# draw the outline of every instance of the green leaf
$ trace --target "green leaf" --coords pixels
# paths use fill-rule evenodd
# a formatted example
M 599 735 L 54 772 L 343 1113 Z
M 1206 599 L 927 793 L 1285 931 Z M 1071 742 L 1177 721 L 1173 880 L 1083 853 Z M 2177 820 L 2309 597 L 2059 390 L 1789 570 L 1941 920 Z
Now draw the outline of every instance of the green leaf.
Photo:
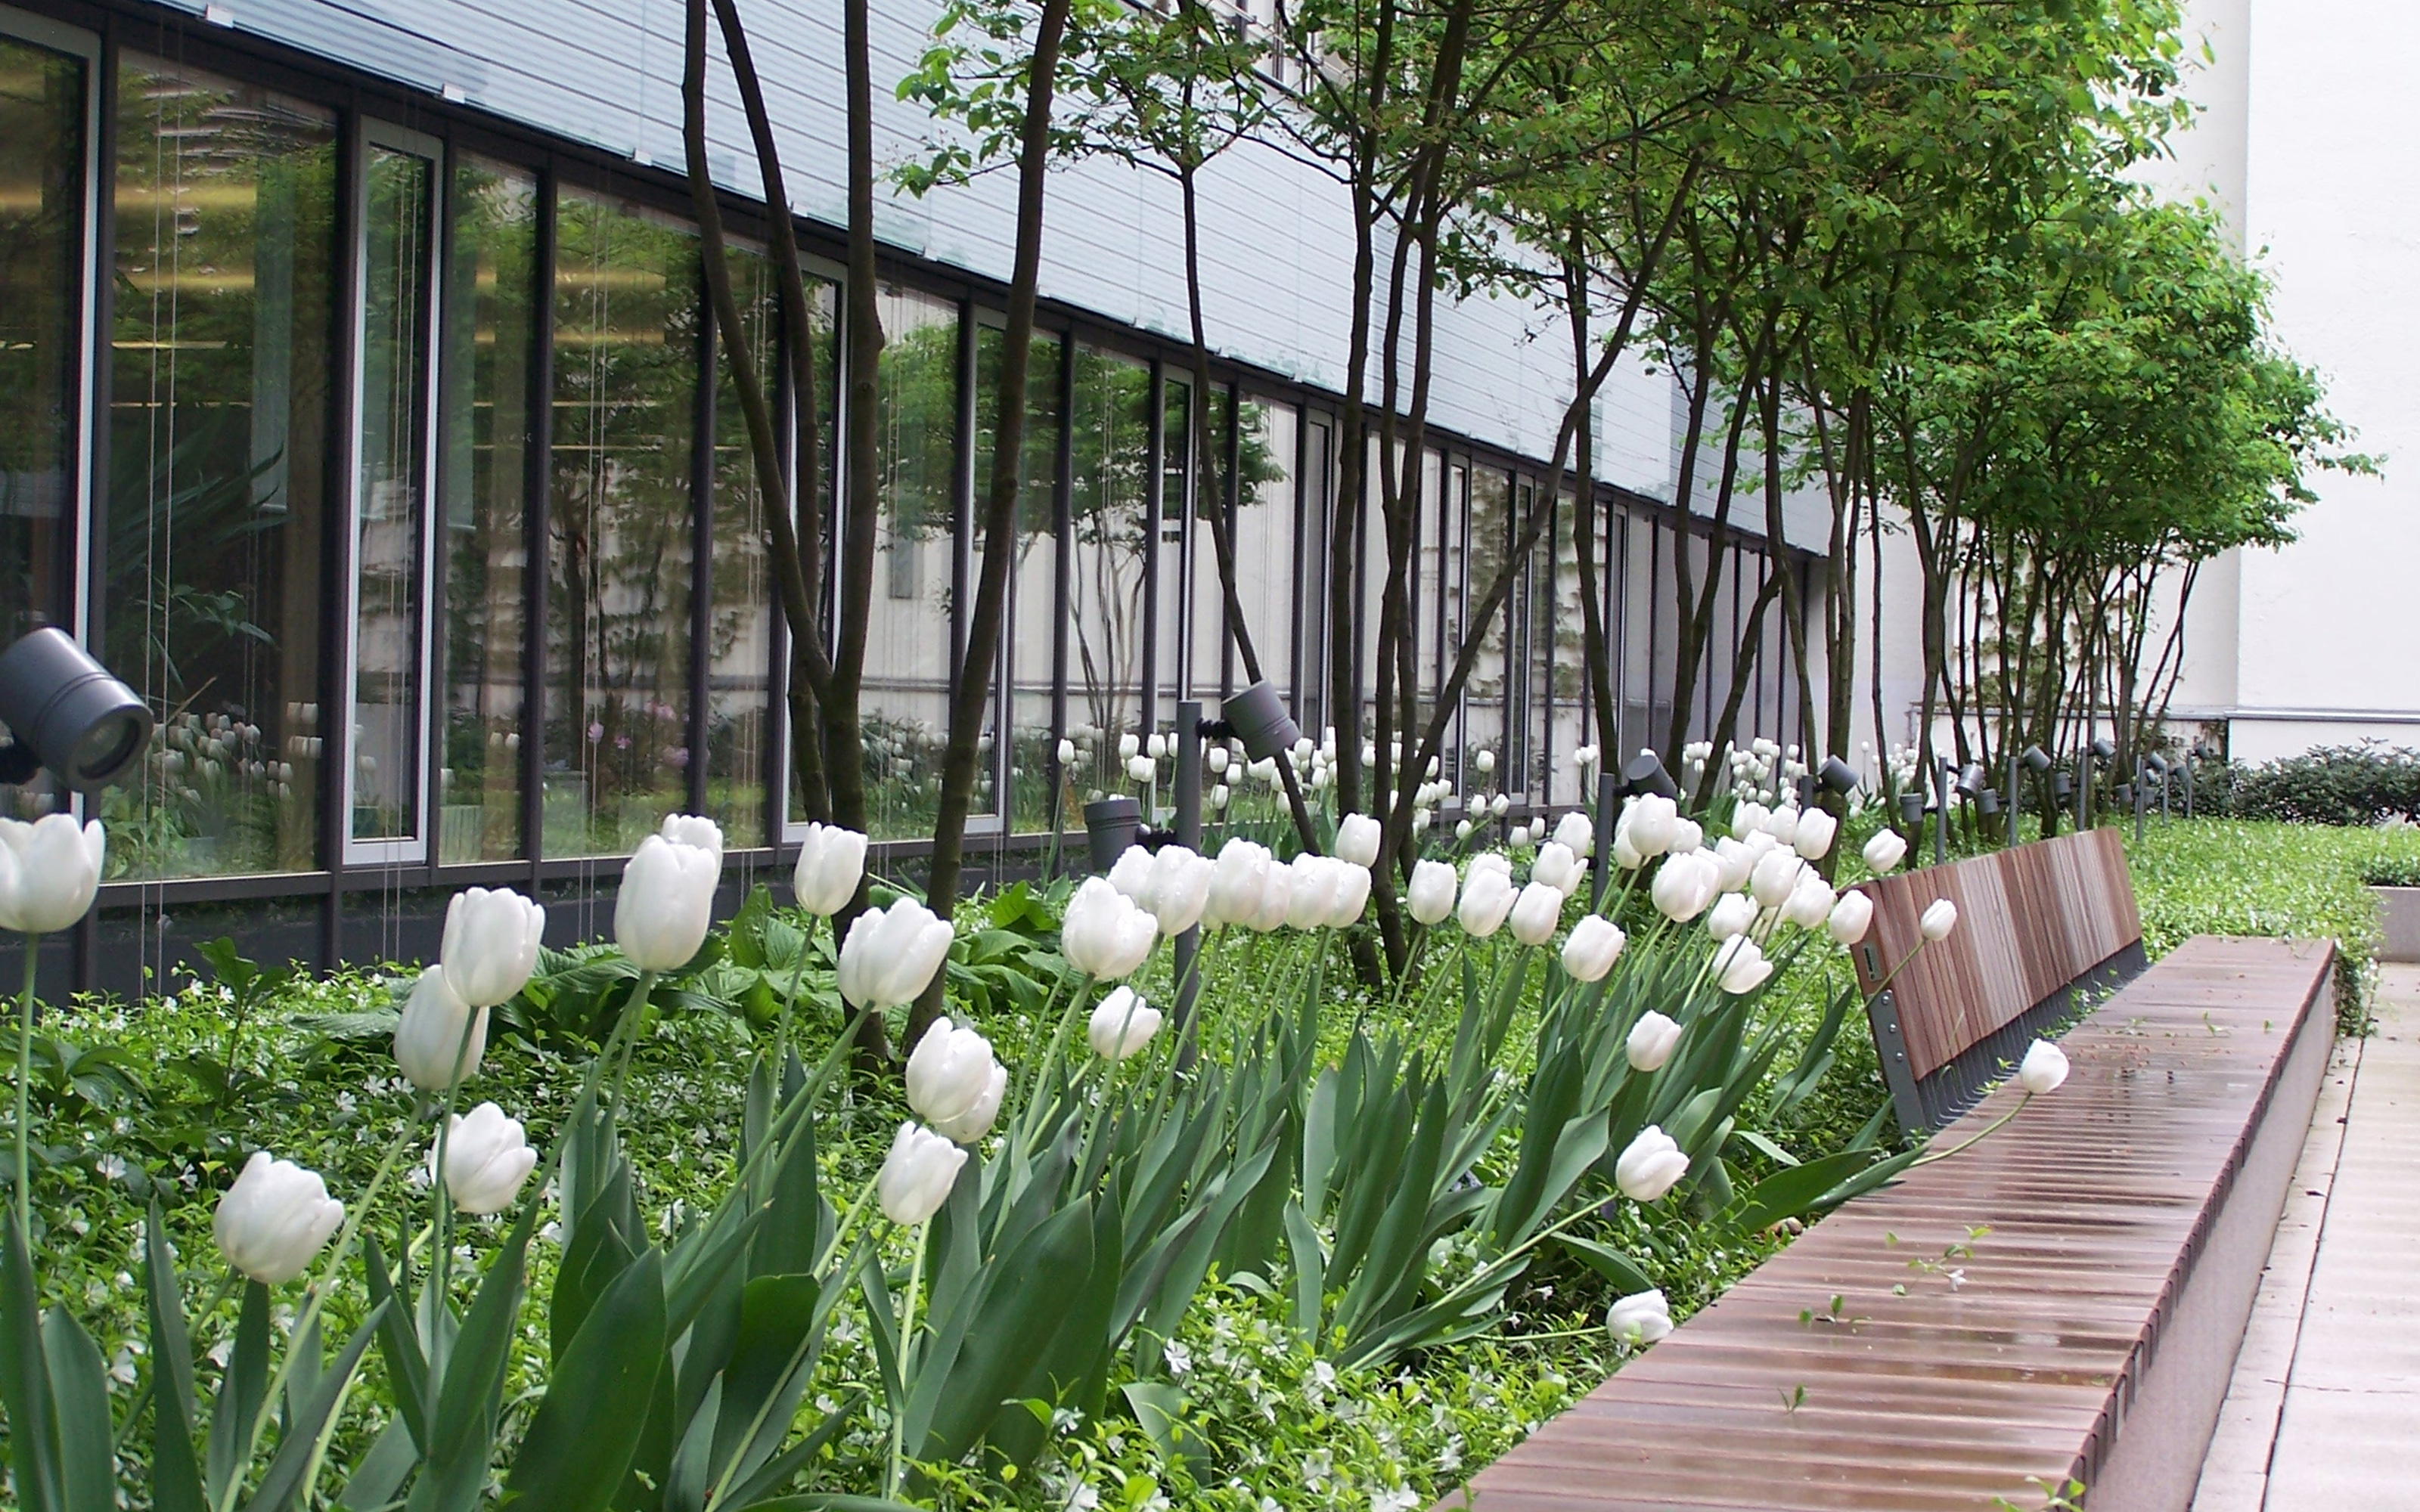
M 382 1304 L 353 1335 L 332 1365 L 322 1373 L 316 1388 L 287 1419 L 278 1448 L 246 1508 L 246 1512 L 286 1512 L 305 1490 L 304 1480 L 323 1452 L 325 1436 L 333 1430 L 334 1414 L 350 1387 L 361 1360 L 373 1340 Z
M 385 1310 L 380 1317 L 380 1345 L 390 1381 L 390 1394 L 397 1409 L 399 1422 L 410 1435 L 416 1452 L 427 1443 L 427 1364 L 412 1324 L 409 1301 L 398 1298 L 384 1262 L 383 1252 L 374 1237 L 365 1233 L 363 1253 L 367 1292 L 374 1306 L 394 1300 L 397 1304 Z
M 1557 1242 L 1611 1283 L 1624 1295 L 1654 1289 L 1652 1282 L 1627 1255 L 1607 1245 L 1567 1232 L 1555 1235 Z
M 42 1341 L 55 1412 L 59 1463 L 58 1484 L 64 1512 L 116 1512 L 116 1480 L 105 1365 L 88 1332 L 63 1306 L 54 1305 L 43 1319 Z
M 31 1512 L 54 1512 L 62 1505 L 57 1443 L 54 1434 L 54 1414 L 31 1263 L 16 1223 L 13 1204 L 0 1204 L 0 1222 L 6 1229 L 5 1263 L 0 1268 L 0 1395 L 8 1410 L 11 1451 L 17 1490 Z
M 241 1477 L 255 1445 L 249 1441 L 267 1386 L 270 1335 L 270 1289 L 259 1282 L 245 1282 L 236 1334 L 214 1406 L 208 1450 L 206 1489 L 211 1507 L 226 1505 L 229 1486 Z
M 1164 1461 L 1173 1466 L 1183 1461 L 1185 1443 L 1195 1437 L 1182 1421 L 1187 1401 L 1182 1392 L 1167 1382 L 1137 1381 L 1124 1383 L 1120 1389 L 1138 1422 L 1151 1439 Z
M 151 1205 L 147 1227 L 146 1287 L 149 1326 L 149 1352 L 152 1364 L 154 1425 L 151 1486 L 154 1512 L 204 1512 L 207 1501 L 193 1443 L 195 1416 L 191 1345 L 176 1271 L 157 1201 Z
M 367 1512 L 387 1506 L 418 1460 L 418 1449 L 400 1419 L 391 1421 L 357 1464 L 339 1493 L 334 1506 L 350 1512 Z
M 1083 1300 L 1084 1288 L 1069 1286 L 1068 1278 L 1087 1274 L 1093 1265 L 1094 1209 L 1091 1197 L 1080 1197 L 1046 1219 L 1013 1248 L 993 1260 L 997 1282 L 978 1303 L 981 1308 L 955 1362 L 923 1446 L 914 1452 L 919 1459 L 954 1460 L 970 1448 L 1002 1406 L 1030 1376 L 1067 1316 Z
M 524 1512 L 597 1512 L 620 1487 L 638 1445 L 640 1432 L 666 1363 L 665 1311 L 661 1253 L 651 1246 L 613 1280 L 566 1350 L 507 1476 L 500 1506 Z
M 763 1409 L 787 1394 L 783 1387 L 795 1381 L 802 1388 L 819 1350 L 814 1347 L 821 1288 L 811 1273 L 757 1277 L 743 1288 L 735 1348 L 722 1372 L 721 1422 L 716 1430 L 711 1463 L 718 1470 L 768 1427 L 775 1430 L 774 1443 L 787 1427 L 790 1411 L 766 1412 L 762 1427 L 754 1422 Z
M 486 1485 L 504 1373 L 519 1319 L 526 1250 L 540 1205 L 534 1200 L 524 1202 L 521 1213 L 489 1264 L 470 1310 L 455 1338 L 434 1402 L 424 1447 L 424 1480 L 436 1483 L 426 1504 L 434 1512 L 473 1507 Z
M 1802 1217 L 1838 1201 L 1825 1202 L 1827 1196 L 1873 1164 L 1875 1152 L 1869 1149 L 1839 1150 L 1774 1173 L 1749 1188 L 1730 1215 L 1730 1221 L 1741 1229 L 1753 1232 L 1788 1218 Z

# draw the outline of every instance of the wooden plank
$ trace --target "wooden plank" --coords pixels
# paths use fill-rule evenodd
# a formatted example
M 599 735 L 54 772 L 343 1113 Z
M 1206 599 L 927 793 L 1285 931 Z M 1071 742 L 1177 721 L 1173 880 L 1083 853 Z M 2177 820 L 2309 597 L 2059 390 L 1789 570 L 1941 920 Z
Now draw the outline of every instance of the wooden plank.
M 2330 1012 L 2328 945 L 2195 938 L 2115 996 L 2064 1040 L 2073 1069 L 2068 1083 L 1988 1140 L 1844 1207 L 1437 1506 L 1497 1512 L 1643 1512 L 1647 1509 L 1788 1509 L 1792 1512 L 1944 1512 L 2042 1501 L 2031 1480 L 2087 1479 L 2108 1451 L 2305 1016 Z M 2010 1109 L 2018 1094 L 2004 1087 L 1935 1138 L 1947 1150 Z M 2103 867 L 2044 868 L 2021 862 L 2014 897 L 2046 878 L 2086 898 Z M 2099 949 L 2111 935 L 2069 936 L 2071 948 Z

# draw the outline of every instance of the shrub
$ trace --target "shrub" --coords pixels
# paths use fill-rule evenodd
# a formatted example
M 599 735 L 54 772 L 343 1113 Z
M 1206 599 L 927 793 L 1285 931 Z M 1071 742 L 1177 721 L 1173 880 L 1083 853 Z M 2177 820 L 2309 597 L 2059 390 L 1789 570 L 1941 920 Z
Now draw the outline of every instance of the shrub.
M 2209 793 L 2212 810 L 2231 817 L 2339 825 L 2371 825 L 2393 817 L 2420 815 L 2420 752 L 2370 741 L 2350 746 L 2316 748 L 2302 755 L 2258 764 L 2235 764 L 2217 772 Z

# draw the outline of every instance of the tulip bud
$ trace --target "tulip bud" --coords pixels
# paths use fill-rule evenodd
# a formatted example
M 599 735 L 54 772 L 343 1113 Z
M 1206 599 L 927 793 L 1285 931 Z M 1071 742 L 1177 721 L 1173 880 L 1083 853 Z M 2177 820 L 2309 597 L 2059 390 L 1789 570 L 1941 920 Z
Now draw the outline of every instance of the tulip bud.
M 1689 1159 L 1659 1126 L 1650 1125 L 1635 1137 L 1616 1162 L 1616 1182 L 1621 1193 L 1641 1204 L 1654 1202 L 1671 1189 L 1688 1172 Z
M 1149 756 L 1138 754 L 1127 759 L 1126 769 L 1129 779 L 1139 784 L 1150 784 L 1156 777 L 1156 764 Z
M 1679 1023 L 1658 1011 L 1649 1011 L 1634 1025 L 1625 1041 L 1625 1055 L 1630 1067 L 1641 1072 L 1651 1073 L 1659 1070 L 1667 1063 L 1682 1037 L 1683 1029 Z
M 1661 866 L 1650 887 L 1651 902 L 1665 917 L 1678 923 L 1695 918 L 1713 901 L 1716 880 L 1715 864 L 1710 857 L 1700 857 L 1692 853 L 1669 856 Z
M 1435 926 L 1453 911 L 1459 882 L 1452 868 L 1442 861 L 1424 859 L 1416 864 L 1408 887 L 1408 907 L 1415 921 L 1424 926 Z
M 1086 879 L 1067 903 L 1062 926 L 1062 953 L 1077 970 L 1097 980 L 1115 980 L 1129 975 L 1145 962 L 1159 934 L 1156 918 L 1101 877 Z
M 1758 852 L 1751 846 L 1732 838 L 1726 837 L 1719 840 L 1710 854 L 1714 856 L 1720 869 L 1718 886 L 1726 892 L 1744 892 L 1747 887 L 1755 866 L 1760 858 Z
M 836 983 L 844 999 L 854 1006 L 881 1010 L 912 1002 L 921 996 L 946 958 L 954 937 L 952 928 L 916 900 L 901 896 L 886 909 L 870 909 L 854 919 L 842 947 L 836 967 Z
M 1508 844 L 1514 849 L 1525 848 L 1530 843 L 1530 831 L 1527 825 L 1513 826 L 1508 836 Z
M 1919 932 L 1923 939 L 1929 942 L 1936 942 L 1946 938 L 1952 933 L 1957 923 L 1958 912 L 1954 903 L 1947 899 L 1937 899 L 1923 911 L 1919 920 Z
M 1588 814 L 1578 810 L 1565 813 L 1558 823 L 1553 833 L 1553 841 L 1565 846 L 1577 857 L 1586 857 L 1591 854 L 1594 841 L 1594 825 Z
M 478 1216 L 495 1215 L 510 1206 L 536 1163 L 537 1153 L 526 1141 L 522 1124 L 505 1116 L 495 1103 L 479 1103 L 469 1115 L 453 1117 L 443 1145 L 443 1165 L 441 1179 L 438 1165 L 438 1145 L 433 1143 L 429 1154 L 429 1169 L 460 1211 Z
M 1542 846 L 1531 869 L 1531 879 L 1568 894 L 1575 889 L 1584 872 L 1575 852 L 1559 841 L 1550 841 Z
M 1508 795 L 1501 792 L 1493 796 L 1489 806 L 1489 811 L 1494 818 L 1500 819 L 1506 816 L 1511 806 L 1511 801 Z
M 1224 776 L 1231 760 L 1231 754 L 1225 746 L 1212 746 L 1205 751 L 1205 763 L 1212 777 Z
M 25 934 L 52 933 L 78 922 L 91 907 L 103 867 L 106 841 L 98 819 L 79 826 L 71 815 L 53 812 L 30 824 L 0 817 L 0 929 Z
M 1755 925 L 1759 908 L 1752 899 L 1743 893 L 1726 893 L 1719 898 L 1705 916 L 1705 926 L 1710 935 L 1716 940 L 1726 940 L 1745 933 Z
M 1624 933 L 1607 918 L 1591 913 L 1577 921 L 1565 942 L 1560 958 L 1563 968 L 1574 980 L 1587 984 L 1601 980 L 1608 974 L 1626 943 Z
M 1338 880 L 1327 865 L 1333 859 L 1306 853 L 1296 856 L 1291 863 L 1292 888 L 1285 924 L 1298 931 L 1324 927 L 1334 909 Z
M 1247 923 L 1256 912 L 1272 858 L 1266 848 L 1243 837 L 1231 837 L 1221 848 L 1212 867 L 1206 887 L 1202 923 L 1214 927 Z
M 323 1180 L 316 1173 L 260 1149 L 251 1156 L 238 1179 L 220 1200 L 213 1217 L 213 1239 L 232 1267 L 251 1280 L 273 1287 L 299 1276 L 344 1220 L 344 1204 L 328 1196 Z
M 1635 872 L 1643 867 L 1647 858 L 1635 848 L 1627 835 L 1618 832 L 1613 842 L 1613 856 L 1617 867 L 1625 872 Z
M 1731 826 L 1732 837 L 1745 841 L 1751 834 L 1763 831 L 1772 812 L 1762 805 L 1752 801 L 1740 803 L 1734 811 Z
M 1832 938 L 1841 945 L 1854 945 L 1864 938 L 1869 927 L 1873 909 L 1871 899 L 1863 892 L 1852 891 L 1841 895 L 1834 905 L 1826 922 L 1826 928 Z
M 458 893 L 449 903 L 441 947 L 441 964 L 448 985 L 464 1003 L 482 1010 L 510 1000 L 526 983 L 535 967 L 546 915 L 541 905 L 512 890 L 473 887 Z
M 696 956 L 710 925 L 713 899 L 720 873 L 720 852 L 655 834 L 643 840 L 624 872 L 614 909 L 615 939 L 627 958 L 643 971 L 667 971 L 678 968 Z
M 1481 748 L 1473 756 L 1473 765 L 1480 774 L 1484 775 L 1492 773 L 1496 765 L 1496 756 L 1494 750 L 1487 748 Z
M 937 1018 L 909 1057 L 904 1074 L 908 1105 L 937 1132 L 958 1145 L 970 1145 L 983 1137 L 995 1121 L 1004 1091 L 1006 1075 L 985 1037 L 970 1027 L 959 1027 L 947 1017 Z
M 1232 792 L 1229 785 L 1222 782 L 1213 788 L 1209 795 L 1210 804 L 1214 812 L 1222 812 L 1229 806 L 1232 799 Z
M 1153 889 L 1152 853 L 1142 845 L 1131 845 L 1119 856 L 1107 874 L 1108 880 L 1119 892 L 1147 910 L 1151 907 Z
M 700 815 L 675 813 L 666 815 L 658 831 L 667 841 L 706 850 L 714 856 L 719 866 L 724 847 L 724 838 L 719 825 L 710 818 Z
M 912 1122 L 902 1122 L 876 1178 L 876 1196 L 882 1211 L 893 1224 L 910 1227 L 927 1222 L 946 1201 L 966 1157 L 965 1151 L 945 1137 Z
M 1139 1052 L 1156 1036 L 1164 1017 L 1128 986 L 1121 986 L 1106 995 L 1091 1015 L 1087 1032 L 1088 1042 L 1095 1054 L 1108 1060 L 1120 1061 Z
M 1669 1335 L 1674 1327 L 1665 1294 L 1659 1289 L 1621 1296 L 1612 1304 L 1607 1316 L 1607 1331 L 1618 1344 L 1634 1350 L 1652 1346 Z
M 1474 825 L 1468 818 L 1457 821 L 1453 831 L 1457 841 L 1467 841 L 1474 831 Z
M 1786 903 L 1797 885 L 1804 864 L 1792 851 L 1776 849 L 1759 860 L 1751 873 L 1749 890 L 1760 905 L 1766 908 L 1777 908 Z
M 1057 742 L 1056 752 L 1057 762 L 1062 768 L 1071 765 L 1075 761 L 1077 752 L 1074 741 L 1063 737 Z
M 1801 814 L 1798 820 L 1793 847 L 1801 856 L 1810 861 L 1819 860 L 1830 851 L 1838 831 L 1838 822 L 1827 810 L 1810 810 Z
M 1117 747 L 1120 762 L 1130 762 L 1139 754 L 1140 748 L 1139 737 L 1130 732 L 1120 734 Z
M 1802 872 L 1798 882 L 1780 910 L 1783 920 L 1804 929 L 1816 929 L 1825 924 L 1835 904 L 1835 894 L 1811 869 Z
M 1355 813 L 1343 816 L 1338 823 L 1334 853 L 1337 857 L 1354 865 L 1366 868 L 1376 863 L 1381 844 L 1381 826 L 1376 819 L 1369 815 Z
M 843 910 L 855 897 L 863 875 L 868 838 L 862 833 L 819 824 L 808 825 L 794 872 L 794 893 L 799 907 L 814 915 L 829 918 Z
M 1295 872 L 1290 865 L 1278 862 L 1273 856 L 1262 878 L 1261 892 L 1252 915 L 1245 921 L 1255 933 L 1268 933 L 1285 925 L 1291 913 Z
M 1370 869 L 1338 859 L 1331 859 L 1329 870 L 1333 877 L 1333 889 L 1326 923 L 1329 928 L 1344 928 L 1359 921 L 1365 910 L 1373 879 Z
M 1473 864 L 1466 878 L 1456 914 L 1464 931 L 1476 939 L 1489 937 L 1501 926 L 1514 903 L 1515 894 L 1508 874 L 1495 867 Z
M 1677 807 L 1671 799 L 1652 794 L 1636 796 L 1625 810 L 1621 824 L 1621 829 L 1627 833 L 1632 849 L 1644 857 L 1652 858 L 1671 849 L 1679 820 Z
M 1906 841 L 1894 830 L 1884 828 L 1876 833 L 1863 847 L 1863 857 L 1869 869 L 1878 875 L 1886 874 L 1900 865 L 1907 851 Z
M 454 1086 L 459 1082 L 468 1082 L 476 1072 L 483 1057 L 489 1011 L 484 1008 L 474 1011 L 454 993 L 441 965 L 424 968 L 400 1012 L 394 1041 L 394 1055 L 408 1081 L 424 1092 L 442 1093 Z
M 1145 739 L 1144 751 L 1155 763 L 1168 755 L 1168 747 L 1163 735 L 1157 732 L 1154 732 Z
M 1752 938 L 1743 934 L 1725 941 L 1716 952 L 1711 971 L 1721 990 L 1732 995 L 1744 995 L 1761 986 L 1770 976 L 1775 966 Z
M 1799 812 L 1793 808 L 1785 806 L 1775 810 L 1769 814 L 1761 826 L 1763 832 L 1772 837 L 1779 845 L 1790 846 L 1794 845 L 1799 823 Z
M 1141 904 L 1154 915 L 1160 933 L 1171 937 L 1184 933 L 1201 921 L 1206 910 L 1209 886 L 1215 864 L 1188 847 L 1171 844 L 1152 855 L 1150 864 L 1149 899 Z
M 1684 818 L 1676 818 L 1672 825 L 1669 852 L 1681 854 L 1695 853 L 1702 847 L 1704 833 L 1701 825 L 1696 821 Z
M 1520 891 L 1510 913 L 1510 924 L 1515 939 L 1524 945 L 1532 946 L 1543 944 L 1551 937 L 1559 922 L 1565 899 L 1561 891 L 1547 884 L 1533 881 Z
M 2030 1046 L 2018 1070 L 2017 1080 L 2022 1089 L 2029 1095 L 2042 1095 L 2056 1089 L 2069 1075 L 2070 1060 L 2060 1048 L 2050 1041 L 2037 1039 Z

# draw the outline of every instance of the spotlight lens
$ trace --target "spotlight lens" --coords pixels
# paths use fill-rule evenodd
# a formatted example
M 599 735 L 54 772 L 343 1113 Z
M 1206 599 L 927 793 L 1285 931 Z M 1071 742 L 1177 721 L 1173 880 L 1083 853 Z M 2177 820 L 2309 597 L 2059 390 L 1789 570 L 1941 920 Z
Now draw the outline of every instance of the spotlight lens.
M 113 780 L 139 757 L 145 733 L 143 720 L 132 712 L 119 712 L 107 717 L 84 734 L 77 745 L 70 762 L 80 780 L 102 785 Z

